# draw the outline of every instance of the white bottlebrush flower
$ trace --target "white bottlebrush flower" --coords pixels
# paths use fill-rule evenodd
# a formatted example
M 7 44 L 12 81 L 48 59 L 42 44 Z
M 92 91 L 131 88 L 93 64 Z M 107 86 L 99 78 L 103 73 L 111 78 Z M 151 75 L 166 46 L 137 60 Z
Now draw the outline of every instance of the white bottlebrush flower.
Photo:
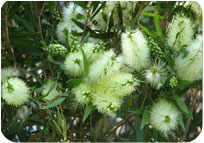
M 135 6 L 135 2 L 125 1 L 120 1 L 120 5 L 122 10 L 122 15 L 123 25 L 126 27 L 130 25 L 132 17 L 132 14 Z
M 178 121 L 179 116 L 179 112 L 174 105 L 173 105 L 165 100 L 160 100 L 159 102 L 154 104 L 151 109 L 150 114 L 150 120 L 149 120 L 151 125 L 158 130 L 163 131 L 167 131 L 174 130 L 176 128 Z
M 49 100 L 53 100 L 54 99 L 61 94 L 61 92 L 58 88 L 61 86 L 58 82 L 55 87 L 50 91 L 50 89 L 55 83 L 55 81 L 53 80 L 48 80 L 46 84 L 43 85 L 43 88 L 42 95 L 44 95 L 48 94 L 49 95 L 42 99 Z
M 29 89 L 24 81 L 20 79 L 15 77 L 16 78 L 10 78 L 3 83 L 2 86 L 1 91 L 2 89 L 2 98 L 10 105 L 18 106 L 22 105 L 28 101 L 29 99 Z
M 63 13 L 62 11 L 63 19 L 66 23 L 72 23 L 73 22 L 72 19 L 73 17 L 75 19 L 76 18 L 78 14 L 84 15 L 84 12 L 82 8 L 78 6 L 71 2 L 70 2 L 68 6 L 67 7 L 63 7 Z
M 120 63 L 117 62 L 117 59 L 114 52 L 111 50 L 108 51 L 103 53 L 103 55 L 97 60 L 92 64 L 89 67 L 89 73 L 85 80 L 87 82 L 94 83 L 98 81 L 103 77 L 106 75 L 108 75 L 112 73 L 116 72 L 120 70 Z
M 73 18 L 76 19 L 77 19 L 77 15 L 79 14 L 84 15 L 84 12 L 82 8 L 76 5 L 73 4 L 75 3 L 70 2 L 70 3 L 67 7 L 63 7 L 63 11 L 62 13 L 63 17 L 63 21 L 58 24 L 57 27 L 56 34 L 57 32 L 57 37 L 61 42 L 65 43 L 65 37 L 64 30 L 67 29 L 70 34 L 73 31 L 79 32 L 83 32 L 83 30 L 78 27 L 72 20 Z M 80 22 L 84 22 L 84 20 L 79 20 Z
M 197 1 L 186 1 L 184 5 L 184 6 L 189 8 L 190 6 L 190 8 L 193 12 L 195 17 L 195 20 L 193 25 L 196 26 L 198 26 L 199 30 L 202 30 L 202 23 L 201 25 L 202 21 L 202 12 L 203 14 L 202 9 L 200 5 Z
M 107 89 L 102 89 L 100 90 L 96 90 L 93 95 L 93 100 L 92 102 L 94 106 L 98 109 L 98 111 L 107 115 L 112 116 L 115 114 L 118 109 L 120 109 L 121 106 L 120 99 L 114 96 L 110 96 L 110 95 L 104 93 L 104 91 Z
M 1 81 L 3 82 L 9 78 L 12 77 L 18 77 L 20 75 L 20 71 L 19 70 L 12 67 L 4 67 L 6 68 L 2 68 L 1 73 Z
M 130 67 L 136 70 L 141 70 L 141 69 L 146 67 L 150 62 L 149 54 L 149 49 L 147 45 L 147 42 L 144 36 L 141 31 L 137 29 L 137 30 L 125 33 L 122 34 L 122 42 L 121 40 L 122 46 L 122 54 L 124 59 L 124 63 Z
M 99 44 L 95 44 L 88 42 L 84 44 L 83 49 L 85 53 L 90 64 L 92 63 L 101 57 L 103 52 L 104 52 L 104 49 L 100 49 Z
M 108 26 L 107 20 L 107 16 L 106 15 L 103 11 L 102 8 L 99 13 L 98 11 L 98 14 L 94 17 L 92 21 L 95 21 L 96 22 L 95 29 L 95 30 L 99 30 L 106 31 Z
M 87 104 L 91 101 L 92 97 L 91 87 L 87 84 L 85 83 L 81 83 L 80 85 L 72 89 L 73 94 L 76 96 L 76 99 L 78 103 L 83 104 Z
M 177 51 L 179 51 L 181 46 L 185 45 L 189 45 L 192 41 L 193 35 L 193 28 L 192 23 L 190 19 L 184 16 L 178 15 L 177 14 L 169 25 L 168 30 L 168 36 L 167 41 L 168 45 L 172 47 Z
M 117 72 L 103 78 L 99 82 L 96 86 L 95 89 L 105 89 L 104 94 L 106 94 L 117 97 L 121 98 L 125 96 L 130 95 L 134 90 L 135 92 L 135 86 L 137 86 L 139 85 L 139 81 L 135 78 L 133 78 L 132 74 L 127 73 Z
M 159 88 L 163 85 L 167 78 L 167 71 L 165 67 L 165 63 L 159 61 L 157 64 L 156 62 L 151 65 L 151 67 L 144 71 L 146 72 L 144 74 L 147 81 L 148 82 L 155 88 Z
M 188 53 L 186 57 L 182 57 L 184 56 L 180 54 L 179 56 L 175 58 L 175 70 L 177 71 L 178 77 L 179 77 L 183 80 L 193 81 L 202 79 L 202 52 L 203 46 L 202 37 L 201 35 L 196 38 L 186 49 Z
M 69 73 L 72 77 L 79 77 L 83 75 L 84 73 L 84 69 L 83 58 L 81 52 L 72 52 L 68 54 L 65 60 L 64 65 L 65 71 Z
M 67 23 L 63 21 L 63 22 L 58 23 L 56 31 L 57 37 L 61 42 L 65 42 L 65 30 L 68 30 L 69 32 L 68 27 L 68 23 Z

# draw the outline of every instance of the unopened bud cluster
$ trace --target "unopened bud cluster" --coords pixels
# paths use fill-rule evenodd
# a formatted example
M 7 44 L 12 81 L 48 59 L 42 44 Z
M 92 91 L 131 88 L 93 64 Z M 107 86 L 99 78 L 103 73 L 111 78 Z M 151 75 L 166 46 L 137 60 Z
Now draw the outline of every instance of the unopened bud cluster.
M 94 53 L 99 53 L 105 50 L 105 43 L 101 42 L 100 43 L 95 45 L 92 50 L 93 50 Z
M 49 53 L 59 55 L 65 55 L 67 53 L 67 49 L 62 45 L 58 44 L 50 44 L 49 46 L 45 48 Z
M 176 77 L 174 76 L 173 76 L 170 81 L 170 84 L 169 85 L 173 88 L 177 86 L 178 86 L 178 81 Z
M 70 38 L 70 42 L 71 52 L 78 51 L 80 47 L 80 45 L 77 39 L 77 37 L 71 34 Z
M 165 57 L 164 53 L 161 49 L 156 42 L 155 43 L 153 39 L 149 39 L 148 42 L 148 44 L 152 53 L 152 54 L 157 55 L 158 55 L 159 58 L 164 58 Z
M 62 18 L 60 17 L 60 13 L 58 9 L 54 9 L 52 12 L 52 17 L 57 20 L 60 21 L 62 21 Z

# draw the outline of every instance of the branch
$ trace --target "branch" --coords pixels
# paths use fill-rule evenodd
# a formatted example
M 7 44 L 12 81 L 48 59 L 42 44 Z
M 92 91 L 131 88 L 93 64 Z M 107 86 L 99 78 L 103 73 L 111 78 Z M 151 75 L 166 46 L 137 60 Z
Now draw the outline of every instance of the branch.
M 143 7 L 144 7 L 146 2 L 142 2 L 140 6 L 139 7 L 138 11 L 135 18 L 135 22 L 137 22 L 138 19 L 141 14 L 141 13 L 143 9 Z
M 6 46 L 5 44 L 5 47 L 7 50 L 9 54 L 10 55 L 14 65 L 14 69 L 15 67 L 16 69 L 17 63 L 14 53 L 13 49 L 11 48 L 9 36 L 8 25 L 8 4 L 7 1 L 4 5 L 4 9 L 5 13 L 4 20 L 5 25 L 3 31 L 5 42 Z
M 182 140 L 184 143 L 186 140 L 186 138 L 188 134 L 189 129 L 191 122 L 191 118 L 188 118 L 186 124 L 185 131 L 183 135 Z M 190 95 L 194 97 L 192 103 L 190 110 L 191 110 L 191 113 L 193 113 L 194 108 L 199 94 L 198 94 L 200 90 L 198 89 L 195 94 L 196 95 L 191 94 L 193 95 Z
M 82 36 L 81 40 L 82 42 L 86 33 L 86 30 L 87 26 L 90 13 L 93 2 L 94 1 L 91 1 L 89 6 L 86 18 L 85 22 Z
M 43 41 L 44 41 L 43 33 L 42 32 L 41 19 L 42 14 L 43 14 L 46 2 L 47 1 L 44 2 L 39 15 L 38 16 L 38 24 L 40 32 L 40 36 Z
M 126 123 L 127 119 L 128 120 L 136 114 L 129 114 L 126 118 L 115 124 L 110 131 L 106 133 L 102 140 L 103 141 L 109 137 L 116 129 Z

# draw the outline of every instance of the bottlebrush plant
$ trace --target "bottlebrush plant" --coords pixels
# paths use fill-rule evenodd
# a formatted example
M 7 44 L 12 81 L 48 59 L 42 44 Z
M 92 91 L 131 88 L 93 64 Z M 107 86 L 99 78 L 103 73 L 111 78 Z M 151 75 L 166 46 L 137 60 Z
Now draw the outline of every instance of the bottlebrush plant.
M 202 27 L 202 10 L 197 2 L 165 1 L 161 2 L 145 1 L 100 1 L 42 2 L 25 1 L 21 2 L 6 2 L 2 7 L 1 22 L 2 26 L 1 61 L 2 66 L 1 73 L 1 117 L 2 133 L 7 139 L 17 142 L 103 142 L 173 142 L 190 141 L 196 138 L 201 131 L 202 121 L 202 57 L 203 48 Z

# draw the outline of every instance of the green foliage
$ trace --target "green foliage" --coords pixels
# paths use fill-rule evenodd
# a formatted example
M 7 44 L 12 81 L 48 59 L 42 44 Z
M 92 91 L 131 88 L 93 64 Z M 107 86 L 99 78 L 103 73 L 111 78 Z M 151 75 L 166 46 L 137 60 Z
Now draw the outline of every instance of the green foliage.
M 1 47 L 1 67 L 15 66 L 21 73 L 19 77 L 25 82 L 30 89 L 29 97 L 29 101 L 19 107 L 8 105 L 6 101 L 2 98 L 1 107 L 1 129 L 4 136 L 10 140 L 16 142 L 106 142 L 110 142 L 114 141 L 121 142 L 171 142 L 182 141 L 183 135 L 187 131 L 187 136 L 185 141 L 190 141 L 198 136 L 198 128 L 202 128 L 202 116 L 201 101 L 202 80 L 198 80 L 193 82 L 182 80 L 177 74 L 175 70 L 175 57 L 181 54 L 183 59 L 188 56 L 187 44 L 177 48 L 180 50 L 176 52 L 167 43 L 168 26 L 176 14 L 183 14 L 189 17 L 192 21 L 196 21 L 196 13 L 184 2 L 170 2 L 166 1 L 158 2 L 130 2 L 130 6 L 135 5 L 131 11 L 131 17 L 128 17 L 122 4 L 118 3 L 112 11 L 108 13 L 110 18 L 106 22 L 107 26 L 105 31 L 99 28 L 102 22 L 97 23 L 95 19 L 102 13 L 102 17 L 97 18 L 100 20 L 108 18 L 104 15 L 108 1 L 93 1 L 90 8 L 90 2 L 84 1 L 66 2 L 48 1 L 44 2 L 36 1 L 13 2 L 9 1 L 2 6 L 1 23 L 1 39 L 2 43 Z M 132 72 L 133 77 L 139 79 L 140 85 L 135 87 L 135 91 L 121 100 L 121 108 L 117 110 L 116 114 L 111 117 L 101 113 L 90 103 L 83 105 L 78 103 L 72 89 L 85 82 L 86 78 L 90 72 L 90 67 L 89 56 L 86 52 L 84 45 L 90 41 L 95 43 L 96 53 L 105 50 L 113 49 L 117 56 L 113 58 L 119 57 L 123 51 L 121 47 L 121 34 L 138 28 L 145 35 L 150 49 L 150 57 L 152 61 L 158 60 L 164 62 L 167 70 L 167 78 L 161 89 L 155 89 L 146 82 L 143 72 L 147 69 Z M 174 131 L 168 133 L 159 131 L 152 127 L 149 120 L 152 105 L 161 99 L 165 99 L 175 105 L 179 111 L 178 125 Z M 58 37 L 57 28 L 58 23 L 63 21 L 62 15 L 63 7 L 70 3 L 73 3 L 84 11 L 84 15 L 78 13 L 76 17 L 72 18 L 73 25 L 80 29 L 79 32 L 65 28 L 63 32 L 65 40 L 63 43 Z M 66 56 L 71 52 L 77 52 L 82 54 L 84 73 L 81 77 L 73 77 L 64 71 L 65 67 L 64 61 Z M 47 94 L 41 94 L 44 89 L 44 85 L 48 79 L 54 79 L 55 82 L 51 85 Z M 58 97 L 50 101 L 44 99 L 55 89 L 61 93 Z M 202 33 L 202 30 L 196 26 L 194 36 Z M 87 20 L 87 26 L 85 23 L 87 14 L 90 9 L 90 14 Z M 191 123 L 188 128 L 186 124 L 190 118 Z M 128 25 L 123 24 L 129 18 Z M 91 88 L 95 88 L 95 82 L 93 84 Z M 104 89 L 105 94 L 108 89 Z

